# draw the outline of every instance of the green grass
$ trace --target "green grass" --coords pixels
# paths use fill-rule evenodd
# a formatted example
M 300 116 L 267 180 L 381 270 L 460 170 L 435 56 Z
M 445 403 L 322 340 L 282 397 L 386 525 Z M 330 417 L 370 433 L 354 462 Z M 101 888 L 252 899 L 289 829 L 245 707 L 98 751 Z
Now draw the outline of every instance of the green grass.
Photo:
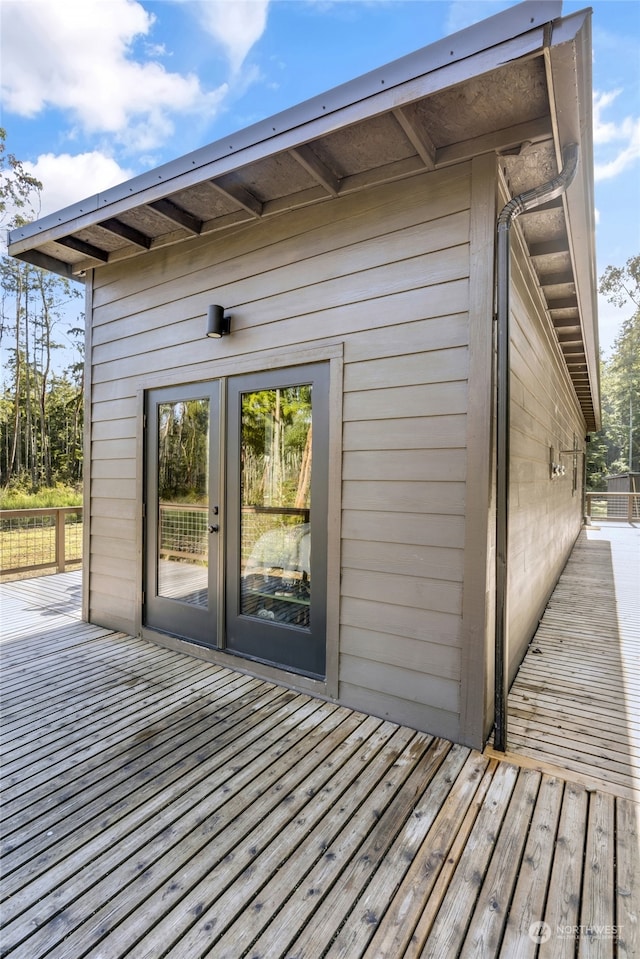
M 27 509 L 78 506 L 83 505 L 82 493 L 73 488 L 59 485 L 51 488 L 44 488 L 35 493 L 28 493 L 24 491 L 8 488 L 0 488 L 0 509 Z

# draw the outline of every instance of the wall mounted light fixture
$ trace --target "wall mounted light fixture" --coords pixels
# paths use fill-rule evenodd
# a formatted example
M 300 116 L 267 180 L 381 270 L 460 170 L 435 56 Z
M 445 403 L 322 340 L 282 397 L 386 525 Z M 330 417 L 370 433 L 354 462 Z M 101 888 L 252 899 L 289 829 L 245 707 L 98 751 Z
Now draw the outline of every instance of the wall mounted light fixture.
M 210 305 L 208 309 L 206 337 L 219 338 L 225 335 L 229 335 L 231 331 L 230 324 L 230 316 L 224 316 L 224 307 L 217 305 Z
M 561 451 L 558 451 L 558 459 L 555 455 L 554 447 L 550 447 L 549 453 L 550 453 L 549 459 L 550 479 L 554 480 L 565 475 L 565 465 L 560 461 L 559 456 Z

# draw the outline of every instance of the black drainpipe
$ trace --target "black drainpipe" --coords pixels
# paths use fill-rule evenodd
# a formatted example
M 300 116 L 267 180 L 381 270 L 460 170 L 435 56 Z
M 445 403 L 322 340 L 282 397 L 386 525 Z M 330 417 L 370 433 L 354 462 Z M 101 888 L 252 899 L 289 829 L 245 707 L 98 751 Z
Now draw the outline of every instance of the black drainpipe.
M 510 421 L 510 334 L 509 323 L 510 301 L 510 228 L 517 216 L 524 212 L 535 208 L 563 194 L 572 182 L 577 168 L 579 151 L 577 144 L 569 144 L 563 152 L 563 170 L 554 178 L 545 184 L 516 196 L 504 206 L 497 220 L 497 363 L 496 466 L 495 647 L 495 714 L 494 749 L 506 752 L 507 736 L 508 651 L 507 595 L 508 559 L 509 479 L 510 451 L 509 447 Z

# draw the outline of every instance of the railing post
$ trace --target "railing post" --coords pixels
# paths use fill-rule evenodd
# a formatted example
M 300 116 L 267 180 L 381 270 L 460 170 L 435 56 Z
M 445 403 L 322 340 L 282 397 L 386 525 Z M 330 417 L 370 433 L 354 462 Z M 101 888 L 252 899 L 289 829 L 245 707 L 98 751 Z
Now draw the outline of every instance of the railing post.
M 628 497 L 628 520 L 629 524 L 633 524 L 634 514 L 634 494 L 629 492 Z
M 57 508 L 55 514 L 55 542 L 56 566 L 58 572 L 64 572 L 65 568 L 65 528 L 66 514 L 63 509 Z

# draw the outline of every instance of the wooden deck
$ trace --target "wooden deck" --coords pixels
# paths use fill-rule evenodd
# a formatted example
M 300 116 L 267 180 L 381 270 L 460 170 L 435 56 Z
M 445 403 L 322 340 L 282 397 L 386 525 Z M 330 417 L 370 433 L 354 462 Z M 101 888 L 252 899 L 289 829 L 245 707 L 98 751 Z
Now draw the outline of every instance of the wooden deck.
M 554 592 L 511 689 L 508 702 L 508 758 L 522 765 L 529 764 L 614 794 L 640 799 L 640 529 L 624 523 L 602 523 L 601 527 L 583 530 Z
M 0 586 L 3 625 L 3 809 L 2 953 L 18 959 L 120 959 L 282 957 L 483 959 L 640 956 L 638 806 L 630 798 L 489 756 L 79 621 L 79 573 L 70 573 Z

